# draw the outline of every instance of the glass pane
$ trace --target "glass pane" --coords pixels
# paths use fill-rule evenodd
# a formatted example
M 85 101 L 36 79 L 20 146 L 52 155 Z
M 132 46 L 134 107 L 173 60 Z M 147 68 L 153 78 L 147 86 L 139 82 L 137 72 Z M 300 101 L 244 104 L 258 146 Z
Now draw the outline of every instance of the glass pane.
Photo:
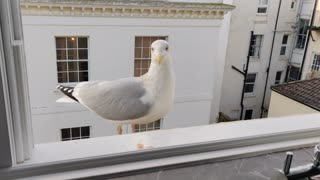
M 77 38 L 75 37 L 68 37 L 67 40 L 67 48 L 77 48 Z
M 71 129 L 72 133 L 72 139 L 77 138 L 78 137 L 79 139 L 80 135 L 80 129 L 78 126 L 77 128 L 73 128 Z
M 134 68 L 140 68 L 141 66 L 141 60 L 135 60 L 134 63 Z
M 79 69 L 80 71 L 83 70 L 87 71 L 88 69 L 88 62 L 86 61 L 80 61 L 78 62 L 79 64 Z
M 78 72 L 69 72 L 69 82 L 79 82 L 78 79 Z
M 280 51 L 280 55 L 285 55 L 286 53 L 286 46 L 282 46 L 284 47 L 281 47 Z
M 77 62 L 68 62 L 68 70 L 71 71 L 78 71 L 78 69 Z
M 148 124 L 147 125 L 147 130 L 153 130 L 154 128 L 154 124 L 156 123 L 153 122 Z
M 143 48 L 143 52 L 142 57 L 145 58 L 150 58 L 151 57 L 150 54 L 151 56 L 150 52 L 150 48 Z
M 145 47 L 149 48 L 151 45 L 151 38 L 149 37 L 143 37 L 143 47 Z
M 59 83 L 63 83 L 68 82 L 68 73 L 66 72 L 64 73 L 58 73 L 58 81 Z
M 135 48 L 135 56 L 133 57 L 137 58 L 141 58 L 142 56 L 142 48 Z
M 253 110 L 246 110 L 245 113 L 245 119 L 244 117 L 245 120 L 252 119 Z
M 68 60 L 76 60 L 77 58 L 77 50 L 68 50 Z
M 253 83 L 255 82 L 256 74 L 248 74 L 246 80 L 246 82 L 252 82 L 250 83 L 254 82 Z
M 282 44 L 287 44 L 288 39 L 288 35 L 284 35 L 283 37 Z
M 161 121 L 162 120 L 159 120 L 155 122 L 155 127 L 159 127 L 160 129 Z
M 71 136 L 70 132 L 70 128 L 64 128 L 66 129 L 61 129 L 61 138 L 64 139 L 72 137 Z
M 64 37 L 56 37 L 56 46 L 57 50 L 59 48 L 66 48 L 66 38 Z
M 78 48 L 88 48 L 87 39 L 86 37 L 79 37 L 78 40 Z
M 141 68 L 145 68 L 148 69 L 149 67 L 149 60 L 142 60 L 141 63 Z
M 140 132 L 146 131 L 146 124 L 140 124 Z
M 82 50 L 78 50 L 79 55 L 79 59 L 88 59 L 88 50 L 86 49 Z
M 88 136 L 86 137 L 90 136 L 90 130 L 89 126 L 85 126 L 87 127 L 81 127 L 81 136 Z
M 66 56 L 66 50 L 56 50 L 57 60 L 66 60 L 67 59 Z
M 135 47 L 142 47 L 142 37 L 135 37 Z
M 246 84 L 245 87 L 245 93 L 252 93 L 254 88 L 254 84 Z
M 140 69 L 135 69 L 134 72 L 134 77 L 138 77 L 142 74 L 140 74 Z
M 57 62 L 57 71 L 67 71 L 68 70 L 67 67 L 67 63 L 65 62 Z
M 88 81 L 88 72 L 79 72 L 79 82 L 86 81 Z
M 281 76 L 282 72 L 280 71 L 281 72 L 277 72 L 276 76 L 276 80 L 280 80 L 281 78 Z
M 257 9 L 259 10 L 256 12 L 261 13 L 266 13 L 267 12 L 267 8 L 265 7 L 261 7 Z

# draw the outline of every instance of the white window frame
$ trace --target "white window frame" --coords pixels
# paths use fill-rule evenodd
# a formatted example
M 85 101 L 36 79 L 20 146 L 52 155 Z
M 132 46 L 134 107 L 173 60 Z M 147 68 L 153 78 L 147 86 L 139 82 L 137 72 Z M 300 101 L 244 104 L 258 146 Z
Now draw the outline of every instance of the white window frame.
M 253 88 L 252 92 L 246 92 L 244 89 L 244 93 L 248 95 L 249 94 L 254 94 L 255 92 L 256 83 L 255 85 L 256 81 L 257 83 L 257 73 L 255 73 L 251 72 L 246 75 L 248 76 L 250 74 L 254 74 L 255 76 L 255 81 L 253 82 L 245 82 L 245 85 L 249 85 L 253 84 Z
M 308 24 L 309 26 L 310 20 L 306 19 L 300 19 L 299 22 L 297 31 L 297 35 L 296 39 L 295 48 L 300 49 L 304 49 L 306 45 L 308 32 L 307 28 Z M 303 45 L 299 40 L 300 39 L 302 39 L 300 38 L 304 39 Z M 301 27 L 303 31 L 303 32 L 306 31 L 306 33 L 300 33 Z M 298 43 L 300 42 L 300 44 Z
M 280 56 L 287 56 L 287 47 L 289 39 L 289 34 L 284 34 L 281 42 L 280 52 Z M 286 42 L 284 42 L 285 37 L 287 37 L 287 38 Z M 283 52 L 282 49 L 284 49 L 284 54 L 281 52 Z
M 269 0 L 258 0 L 257 14 L 260 15 L 264 15 L 268 14 L 268 8 Z M 265 9 L 265 12 L 259 12 L 259 9 Z M 265 1 L 266 1 L 266 3 L 262 3 Z
M 189 165 L 200 161 L 207 162 L 208 160 L 219 161 L 231 159 L 235 157 L 244 157 L 295 148 L 307 146 L 318 142 L 320 134 L 320 115 L 316 114 L 263 120 L 255 120 L 247 121 L 244 127 L 242 121 L 212 125 L 159 131 L 147 132 L 142 135 L 132 134 L 121 136 L 112 136 L 65 143 L 48 143 L 33 147 L 30 109 L 24 52 L 19 0 L 2 0 L 0 4 L 0 18 L 6 26 L 1 26 L 0 30 L 5 36 L 1 37 L 0 50 L 0 61 L 1 75 L 0 88 L 1 112 L 0 116 L 5 117 L 7 121 L 0 121 L 1 125 L 5 125 L 5 131 L 1 131 L 0 141 L 6 143 L 1 146 L 5 150 L 0 153 L 0 179 L 15 179 L 43 175 L 51 176 L 52 179 L 61 179 L 61 177 L 69 179 L 98 175 L 104 175 L 108 177 L 122 176 L 126 173 L 146 172 L 146 168 L 162 169 L 171 165 L 179 166 L 184 163 Z M 161 141 L 151 141 L 159 144 L 155 148 L 136 151 L 131 151 L 109 154 L 106 150 L 110 149 L 109 141 L 120 147 L 124 142 L 128 143 L 132 140 L 142 138 L 165 139 Z M 102 171 L 98 168 L 107 168 L 107 171 Z M 233 131 L 236 126 L 238 131 Z M 101 154 L 97 152 L 100 148 Z M 73 153 L 76 148 L 77 153 Z M 29 157 L 32 152 L 33 156 Z M 85 169 L 85 173 L 81 172 Z
M 252 43 L 250 47 L 250 57 L 253 58 L 260 58 L 261 51 L 264 37 L 264 35 L 260 34 L 255 34 L 251 43 Z M 259 41 L 256 40 L 259 39 Z M 259 44 L 256 43 L 258 42 Z
M 312 63 L 310 69 L 310 71 L 320 71 L 320 53 L 315 53 L 313 54 Z

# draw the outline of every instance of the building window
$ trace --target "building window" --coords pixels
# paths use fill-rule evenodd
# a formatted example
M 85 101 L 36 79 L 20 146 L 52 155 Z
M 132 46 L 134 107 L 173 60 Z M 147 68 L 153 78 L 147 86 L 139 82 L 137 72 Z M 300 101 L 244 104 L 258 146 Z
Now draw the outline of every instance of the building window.
M 283 35 L 282 43 L 281 46 L 280 51 L 280 55 L 286 55 L 286 51 L 288 40 L 289 35 Z
M 260 14 L 266 14 L 267 13 L 268 5 L 268 0 L 258 0 L 258 6 L 257 13 Z
M 142 132 L 146 131 L 159 130 L 161 127 L 161 119 L 160 119 L 156 121 L 148 124 L 135 124 L 134 127 L 134 132 Z
M 247 120 L 252 119 L 253 111 L 253 109 L 249 109 L 245 110 L 245 115 L 244 120 Z
M 291 66 L 289 73 L 289 81 L 294 81 L 298 80 L 299 76 L 300 68 Z
M 290 9 L 295 9 L 296 5 L 296 0 L 292 0 L 291 2 Z
M 309 20 L 301 19 L 300 19 L 299 24 L 298 35 L 297 37 L 296 48 L 303 49 L 305 45 L 308 30 Z
M 279 71 L 276 73 L 275 84 L 280 84 L 281 79 L 282 71 Z
M 148 72 L 149 67 L 151 62 L 151 47 L 150 47 L 152 43 L 153 42 L 160 39 L 165 40 L 168 38 L 164 36 L 138 36 L 136 37 L 135 38 L 135 44 L 134 65 L 134 77 L 138 77 Z M 161 128 L 161 120 L 157 120 L 157 121 L 147 124 L 136 124 L 132 126 L 132 131 L 135 132 L 141 132 L 145 131 L 156 130 Z
M 320 54 L 314 54 L 313 60 L 311 68 L 311 71 L 319 71 L 320 69 Z
M 263 35 L 253 35 L 252 40 L 250 47 L 250 53 L 249 55 L 253 57 L 259 57 L 260 55 L 260 51 L 262 43 Z
M 64 141 L 74 140 L 90 138 L 90 127 L 88 126 L 83 126 L 85 127 L 81 127 L 67 128 L 61 129 L 61 140 Z
M 77 82 L 88 81 L 88 37 L 56 37 L 56 49 L 57 69 L 58 83 L 72 83 Z
M 254 87 L 256 78 L 256 74 L 252 73 L 253 74 L 247 74 L 245 85 L 245 89 L 244 92 L 247 93 L 253 93 L 254 91 Z
M 165 40 L 167 38 L 162 36 L 161 37 L 157 36 L 148 37 L 144 36 L 137 36 L 139 37 L 135 37 L 135 41 L 134 68 L 134 76 L 137 77 L 138 77 L 144 74 L 148 71 L 150 65 L 151 59 L 151 47 L 150 47 L 152 43 L 153 42 L 159 39 Z

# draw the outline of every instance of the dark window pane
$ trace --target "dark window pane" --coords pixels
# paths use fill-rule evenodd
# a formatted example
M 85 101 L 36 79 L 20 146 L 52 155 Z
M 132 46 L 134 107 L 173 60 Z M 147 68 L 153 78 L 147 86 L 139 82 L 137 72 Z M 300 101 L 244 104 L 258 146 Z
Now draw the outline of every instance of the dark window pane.
M 79 82 L 86 81 L 88 81 L 88 72 L 79 72 Z
M 88 62 L 84 61 L 86 62 L 81 62 L 80 60 L 79 65 L 79 69 L 80 71 L 83 70 L 87 71 L 88 69 Z
M 73 128 L 71 129 L 72 133 L 72 139 L 76 138 L 80 138 L 80 128 Z
M 280 71 L 278 72 L 277 72 L 276 76 L 276 80 L 280 80 L 281 78 L 281 76 L 282 72 Z
M 137 58 L 141 58 L 142 56 L 142 48 L 135 48 L 135 56 L 133 57 Z
M 57 60 L 66 60 L 67 59 L 66 56 L 66 50 L 56 50 Z
M 287 44 L 288 39 L 288 35 L 284 35 L 283 37 L 282 44 Z
M 161 125 L 161 120 L 157 120 L 155 123 L 155 127 L 160 127 Z
M 79 55 L 79 59 L 88 59 L 88 50 L 86 49 L 84 50 L 78 50 Z
M 56 37 L 56 48 L 66 48 L 66 38 L 64 37 Z
M 150 58 L 151 54 L 150 53 L 150 48 L 143 48 L 143 55 L 142 53 L 143 58 Z
M 68 62 L 68 70 L 71 71 L 78 71 L 77 62 Z
M 69 72 L 69 82 L 79 82 L 78 79 L 78 72 Z
M 295 2 L 291 2 L 291 9 L 293 9 L 295 4 Z
M 90 130 L 89 126 L 85 126 L 87 127 L 81 127 L 81 136 L 90 136 Z
M 255 82 L 256 74 L 248 74 L 246 80 L 246 82 L 253 83 Z
M 254 84 L 246 84 L 245 87 L 245 93 L 252 93 L 254 89 Z
M 80 38 L 79 36 L 78 41 L 78 48 L 87 48 L 88 47 L 87 42 L 87 38 L 83 37 Z
M 77 58 L 77 50 L 68 50 L 68 59 L 71 60 L 76 60 Z
M 246 110 L 245 113 L 245 119 L 244 117 L 245 120 L 252 119 L 253 110 Z
M 77 48 L 77 38 L 75 37 L 68 37 L 67 40 L 67 47 L 70 48 Z
M 258 11 L 256 12 L 261 13 L 266 13 L 267 12 L 267 8 L 265 7 L 261 8 L 258 8 Z
M 61 138 L 63 139 L 70 138 L 71 137 L 70 130 L 69 128 L 64 128 L 66 129 L 61 129 Z
M 67 67 L 67 63 L 65 62 L 57 62 L 57 70 L 60 71 L 67 71 L 68 70 Z
M 282 47 L 281 47 L 280 51 L 280 55 L 285 55 L 286 53 L 286 47 L 284 46 Z
M 65 71 L 65 73 L 58 73 L 58 81 L 59 83 L 63 83 L 68 82 L 68 75 Z
M 150 48 L 151 44 L 151 37 L 143 37 L 143 47 Z
M 135 37 L 135 47 L 142 47 L 142 37 Z

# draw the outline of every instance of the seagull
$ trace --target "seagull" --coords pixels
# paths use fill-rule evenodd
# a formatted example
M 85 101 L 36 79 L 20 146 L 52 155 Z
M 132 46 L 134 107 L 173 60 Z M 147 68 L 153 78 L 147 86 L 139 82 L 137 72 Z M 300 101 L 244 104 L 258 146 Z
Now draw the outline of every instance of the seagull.
M 147 124 L 158 120 L 166 115 L 173 105 L 175 93 L 175 80 L 171 59 L 169 56 L 169 45 L 167 41 L 163 40 L 156 40 L 151 45 L 151 62 L 150 67 L 147 73 L 139 77 L 131 77 L 119 79 L 112 81 L 104 81 L 98 80 L 94 81 L 82 82 L 73 87 L 69 87 L 61 85 L 57 87 L 65 96 L 57 100 L 57 102 L 77 102 L 104 119 L 108 120 L 117 125 L 117 130 L 118 134 L 122 134 L 122 125 L 127 124 L 131 124 L 133 129 L 133 124 Z

